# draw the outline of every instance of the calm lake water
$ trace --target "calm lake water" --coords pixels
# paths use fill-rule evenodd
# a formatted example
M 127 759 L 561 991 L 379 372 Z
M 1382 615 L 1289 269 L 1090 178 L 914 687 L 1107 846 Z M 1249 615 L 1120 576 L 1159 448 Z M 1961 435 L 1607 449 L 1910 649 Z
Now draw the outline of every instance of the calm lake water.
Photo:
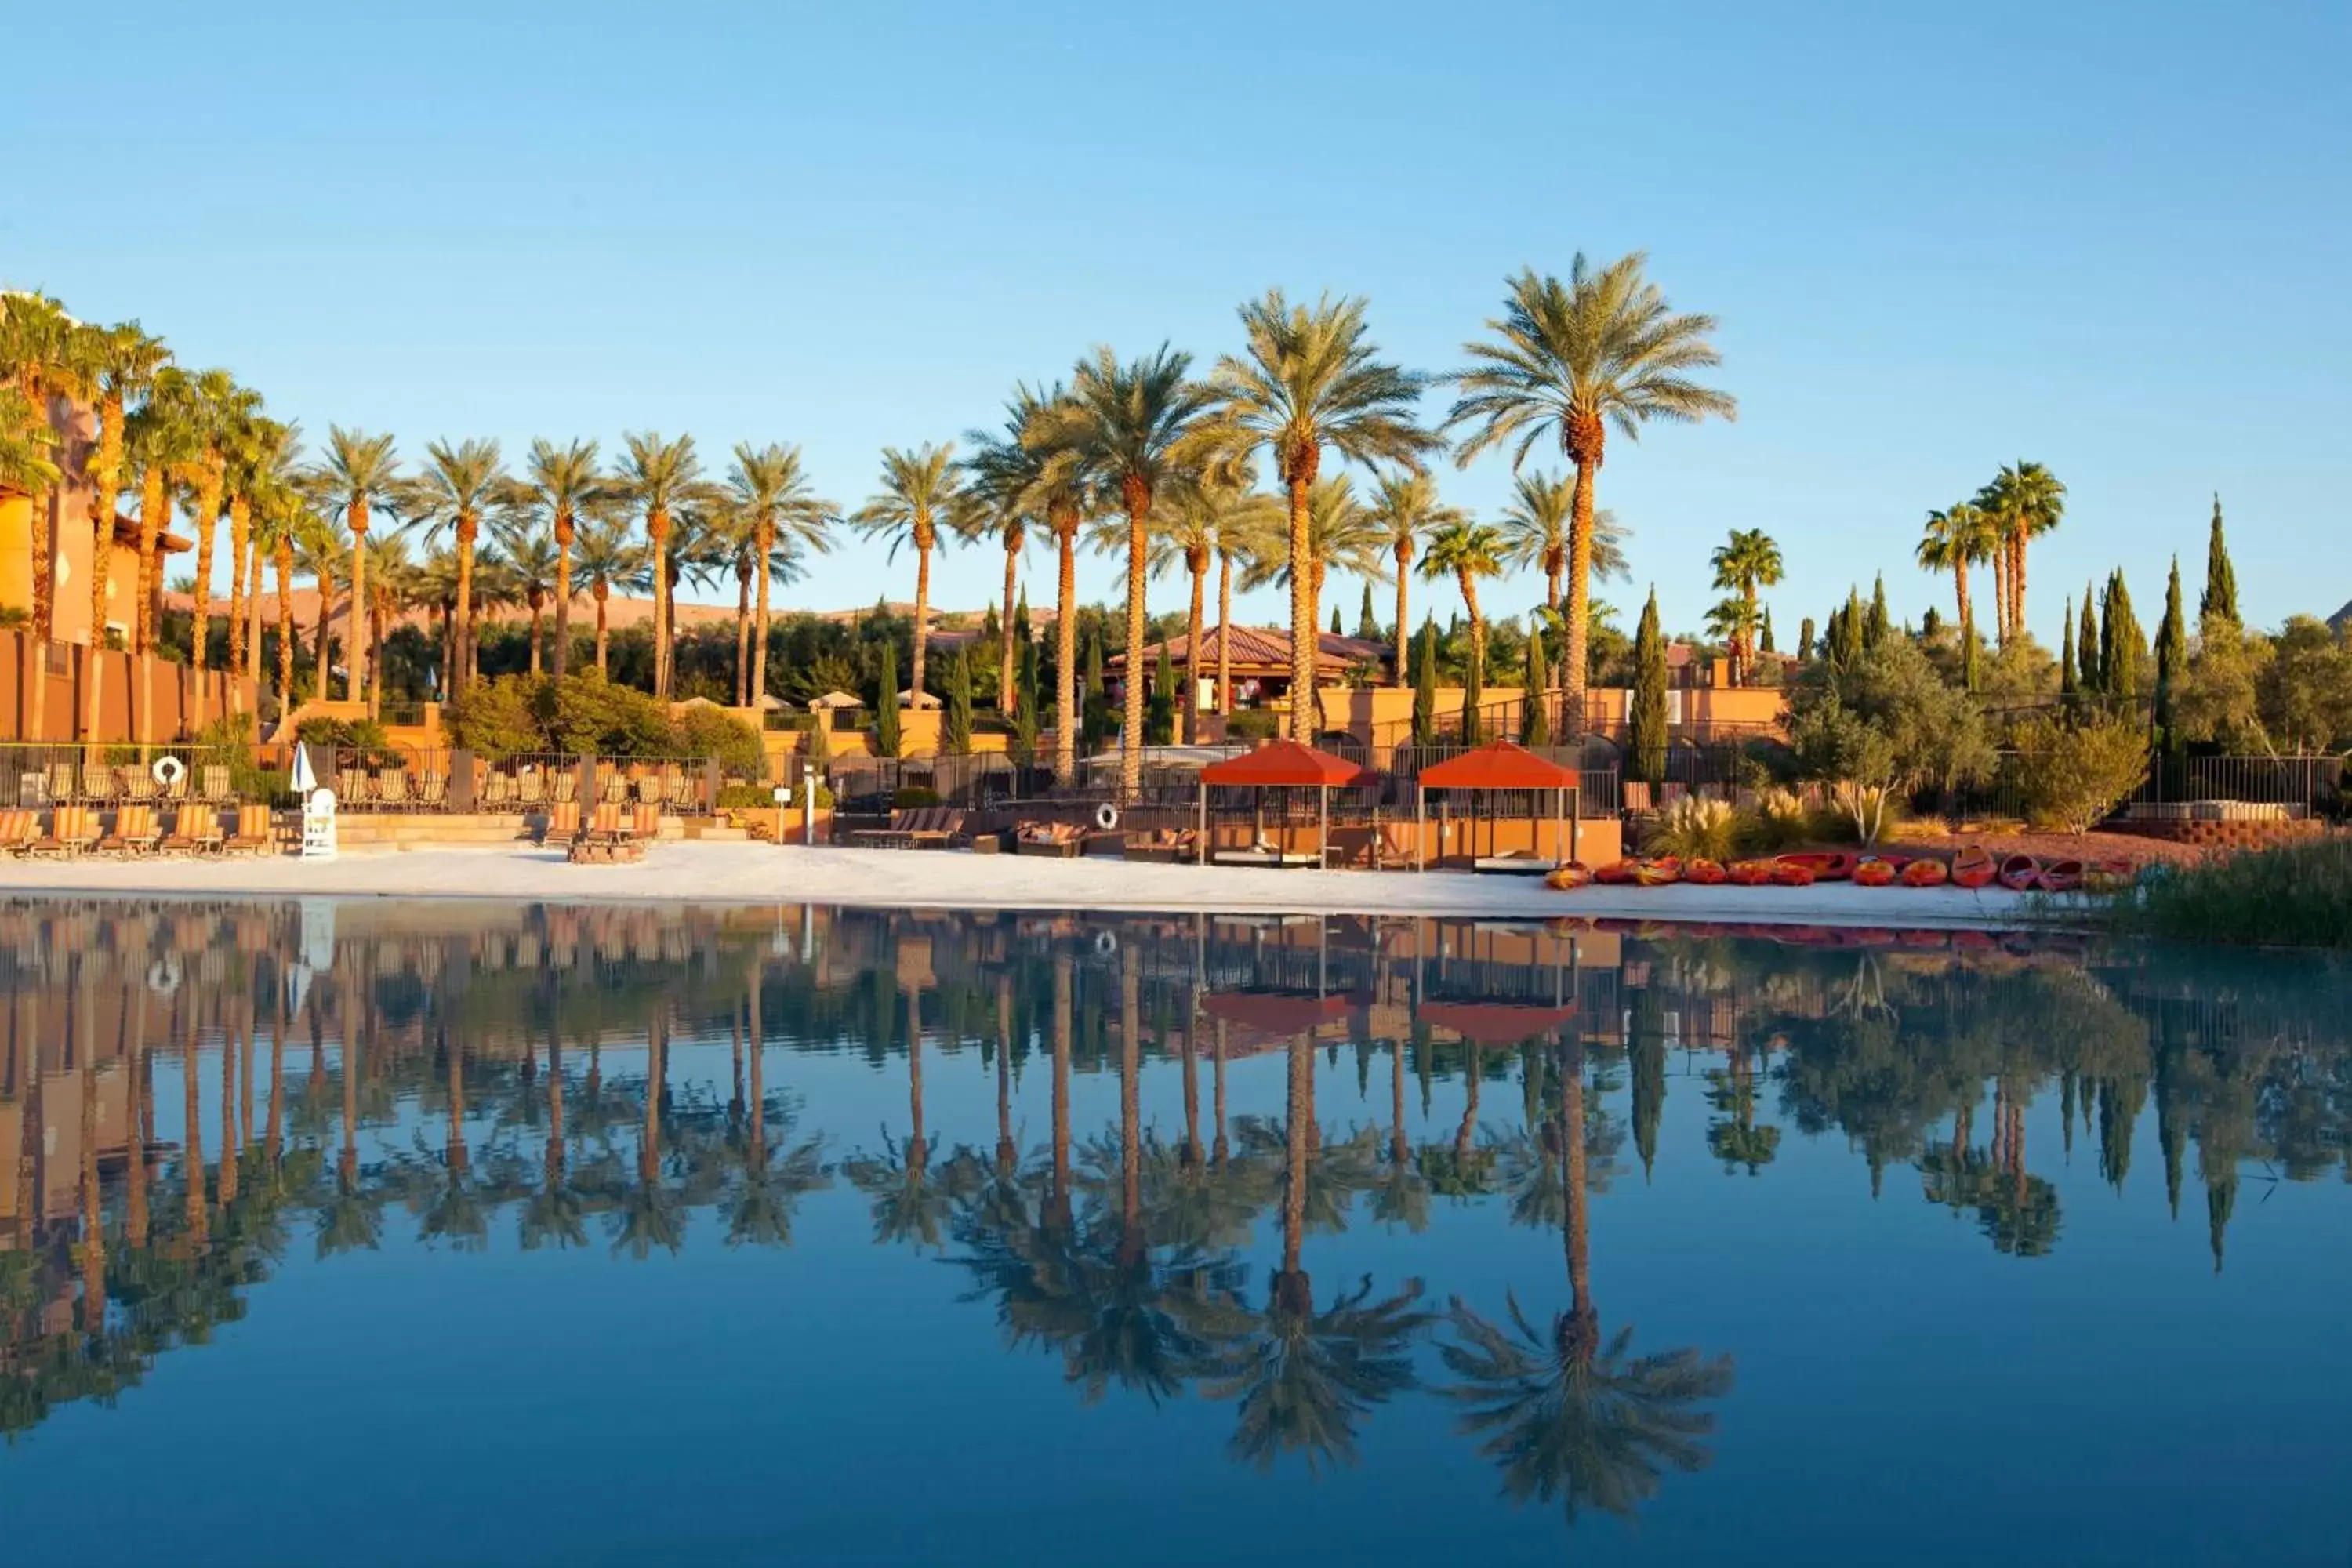
M 345 902 L 211 903 L 0 903 L 6 1051 L 0 1119 L 0 1559 L 9 1563 L 758 1562 L 1023 1563 L 1478 1559 L 1488 1563 L 2328 1563 L 2352 1557 L 2352 973 L 2327 961 L 2162 951 L 1478 923 Z

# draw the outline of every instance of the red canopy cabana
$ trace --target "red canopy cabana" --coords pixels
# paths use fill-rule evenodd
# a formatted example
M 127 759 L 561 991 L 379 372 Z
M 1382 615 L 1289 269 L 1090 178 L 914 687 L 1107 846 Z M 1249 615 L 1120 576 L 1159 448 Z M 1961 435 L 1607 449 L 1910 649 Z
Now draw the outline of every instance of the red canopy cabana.
M 1414 1013 L 1416 1021 L 1454 1033 L 1465 1041 L 1486 1046 L 1519 1044 L 1555 1030 L 1575 1017 L 1572 1005 L 1546 1006 L 1517 1003 L 1424 1001 Z
M 1318 847 L 1316 861 L 1321 864 L 1328 842 L 1328 790 L 1373 783 L 1380 776 L 1370 768 L 1286 738 L 1209 765 L 1201 770 L 1198 809 L 1197 861 L 1205 864 L 1209 858 L 1207 791 L 1211 785 L 1256 788 L 1315 788 L 1318 796 Z
M 1416 863 L 1419 867 L 1427 789 L 1492 792 L 1552 790 L 1560 814 L 1567 816 L 1567 798 L 1571 792 L 1580 793 L 1580 774 L 1576 771 L 1548 761 L 1513 742 L 1496 740 L 1422 770 L 1416 783 Z M 1575 816 L 1568 816 L 1570 858 L 1574 858 Z

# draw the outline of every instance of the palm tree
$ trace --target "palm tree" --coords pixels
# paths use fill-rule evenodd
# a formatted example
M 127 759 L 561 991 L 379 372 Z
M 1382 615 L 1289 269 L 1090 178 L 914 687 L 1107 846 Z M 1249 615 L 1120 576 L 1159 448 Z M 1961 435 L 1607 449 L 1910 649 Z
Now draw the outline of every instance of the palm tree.
M 1121 784 L 1123 799 L 1139 794 L 1142 751 L 1146 586 L 1154 503 L 1181 495 L 1198 472 L 1190 442 L 1209 403 L 1209 393 L 1186 378 L 1191 357 L 1164 346 L 1123 365 L 1107 346 L 1076 364 L 1069 395 L 1041 408 L 1028 442 L 1053 463 L 1073 468 L 1108 494 L 1115 491 L 1128 522 L 1127 626 Z
M 1434 580 L 1453 576 L 1462 595 L 1470 622 L 1473 668 L 1482 683 L 1486 666 L 1486 628 L 1477 596 L 1477 581 L 1501 574 L 1507 544 L 1503 535 L 1496 527 L 1464 521 L 1444 525 L 1431 536 L 1421 571 L 1423 577 Z
M 52 404 L 58 397 L 86 402 L 98 377 L 97 341 L 89 330 L 73 321 L 57 300 L 39 294 L 0 293 L 0 376 L 13 380 L 21 395 L 20 439 L 38 442 L 40 433 L 49 432 Z M 30 547 L 32 566 L 31 630 L 37 644 L 46 644 L 52 637 L 57 552 L 52 513 L 53 480 L 39 480 L 40 468 L 32 466 Z M 37 699 L 32 704 L 28 739 L 41 739 L 45 703 Z M 46 689 L 37 681 L 36 694 Z
M 691 435 L 666 442 L 656 432 L 626 434 L 625 455 L 618 478 L 617 493 L 644 518 L 648 552 L 647 566 L 655 596 L 655 696 L 667 699 L 672 685 L 674 610 L 668 554 L 671 528 L 678 511 L 703 497 L 699 461 Z
M 384 643 L 399 616 L 412 605 L 426 602 L 429 592 L 436 601 L 446 588 L 445 622 L 454 661 L 455 632 L 454 608 L 456 571 L 454 558 L 446 562 L 446 584 L 433 584 L 410 555 L 406 538 L 400 532 L 377 532 L 369 537 L 362 651 L 378 673 L 367 694 L 369 716 L 380 717 L 383 691 L 383 656 Z M 454 690 L 454 662 L 445 667 L 444 691 Z
M 755 450 L 747 443 L 739 443 L 726 484 L 735 510 L 751 522 L 751 554 L 756 579 L 756 626 L 747 700 L 755 704 L 767 691 L 766 664 L 771 626 L 770 593 L 777 560 L 799 562 L 805 552 L 823 553 L 831 548 L 827 531 L 840 510 L 835 502 L 816 497 L 803 468 L 799 447 L 772 444 Z
M 1734 1375 L 1729 1357 L 1708 1359 L 1689 1349 L 1629 1359 L 1630 1329 L 1622 1329 L 1604 1344 L 1591 1292 L 1588 1241 L 1589 1192 L 1581 1050 L 1571 1043 L 1561 1075 L 1562 1097 L 1554 1135 L 1564 1152 L 1566 1221 L 1562 1227 L 1570 1292 L 1570 1310 L 1554 1316 L 1548 1333 L 1535 1328 L 1512 1296 L 1506 1298 L 1513 1333 L 1486 1320 L 1455 1297 L 1449 1312 L 1456 1341 L 1440 1349 L 1444 1364 L 1462 1381 L 1444 1391 L 1466 1406 L 1460 1430 L 1486 1437 L 1479 1451 L 1502 1468 L 1505 1495 L 1517 1501 L 1560 1500 L 1571 1522 L 1583 1505 L 1627 1517 L 1656 1489 L 1665 1469 L 1692 1472 L 1707 1461 L 1702 1438 L 1713 1430 L 1714 1417 L 1689 1407 L 1728 1393 Z
M 1714 367 L 1720 358 L 1707 339 L 1717 325 L 1712 316 L 1672 312 L 1664 296 L 1643 275 L 1645 258 L 1637 251 L 1597 269 L 1578 253 L 1567 282 L 1527 269 L 1512 281 L 1503 317 L 1487 322 L 1493 341 L 1465 345 L 1473 364 L 1450 377 L 1462 389 L 1445 425 L 1473 426 L 1455 456 L 1464 467 L 1489 449 L 1510 446 L 1515 470 L 1542 437 L 1552 435 L 1577 472 L 1572 500 L 1563 684 L 1570 710 L 1580 714 L 1587 673 L 1595 488 L 1611 423 L 1631 441 L 1651 419 L 1685 422 L 1737 416 L 1734 397 L 1690 380 L 1690 373 Z
M 415 500 L 429 540 L 447 529 L 454 535 L 457 574 L 451 692 L 461 690 L 474 672 L 475 545 L 484 512 L 492 506 L 508 482 L 498 440 L 467 440 L 454 447 L 443 440 L 429 444 Z
M 1181 733 L 1188 743 L 1197 741 L 1205 574 L 1213 555 L 1223 559 L 1226 569 L 1220 591 L 1220 616 L 1229 613 L 1233 552 L 1244 536 L 1262 536 L 1275 526 L 1280 512 L 1271 499 L 1255 490 L 1255 474 L 1246 464 L 1229 472 L 1204 476 L 1200 483 L 1181 494 L 1173 509 L 1173 521 L 1156 532 L 1147 563 L 1154 576 L 1181 566 L 1188 575 L 1190 588 Z M 1228 700 L 1221 683 L 1217 705 L 1222 712 Z
M 969 517 L 971 542 L 982 532 L 993 533 L 1004 550 L 1003 597 L 1000 615 L 999 705 L 1002 712 L 1012 712 L 1016 665 L 1013 607 L 1019 589 L 1019 563 L 1032 526 L 1049 523 L 1036 483 L 1038 459 L 1023 446 L 1023 436 L 1039 397 L 1023 384 L 1009 403 L 1001 433 L 975 429 L 965 432 L 973 454 L 961 464 L 973 504 Z
M 145 334 L 135 320 L 99 332 L 94 343 L 99 396 L 99 444 L 89 466 L 93 490 L 89 519 L 93 535 L 90 609 L 91 647 L 102 647 L 113 552 L 117 506 L 130 453 L 129 411 L 133 404 L 143 403 L 170 361 L 170 352 L 162 340 Z M 103 660 L 91 660 L 86 736 L 96 741 Z M 135 652 L 135 637 L 125 640 Z M 136 626 L 136 611 L 130 620 Z
M 406 489 L 394 437 L 331 426 L 323 458 L 313 473 L 321 489 L 322 505 L 340 511 L 352 536 L 349 617 L 344 653 L 347 668 L 347 700 L 361 701 L 366 687 L 366 643 L 362 625 L 366 539 L 374 510 L 401 511 Z M 320 695 L 326 696 L 323 667 Z
M 1439 500 L 1433 479 L 1424 472 L 1381 478 L 1370 515 L 1381 536 L 1383 546 L 1394 567 L 1396 614 L 1391 683 L 1400 688 L 1409 685 L 1409 584 L 1412 563 L 1423 542 L 1439 530 L 1468 521 L 1468 514 Z
M 615 588 L 628 589 L 648 581 L 650 567 L 647 550 L 633 538 L 625 519 L 615 517 L 593 518 L 590 527 L 580 535 L 573 563 L 573 591 L 588 591 L 595 606 L 595 663 L 599 678 L 609 678 L 608 601 Z
M 567 551 L 560 548 L 550 535 L 543 533 L 527 517 L 509 514 L 492 525 L 498 562 L 514 591 L 520 595 L 530 615 L 529 672 L 534 678 L 541 674 L 543 613 L 551 597 L 560 605 L 570 595 L 563 589 Z
M 228 446 L 244 422 L 258 415 L 260 396 L 236 385 L 225 371 L 208 370 L 194 376 L 193 416 L 196 436 L 189 468 L 183 472 L 182 486 L 193 491 L 193 510 L 197 534 L 192 599 L 192 666 L 195 673 L 194 719 L 201 727 L 205 711 L 203 675 L 208 667 L 210 601 L 213 552 L 227 481 Z
M 754 581 L 763 600 L 771 583 L 794 584 L 805 574 L 803 552 L 807 547 L 800 534 L 780 536 L 772 526 L 763 527 L 757 513 L 744 509 L 730 496 L 712 520 L 708 545 L 712 557 L 712 576 L 732 574 L 738 587 L 735 706 L 751 707 L 764 691 L 762 672 L 755 679 L 752 627 Z M 762 655 L 766 637 L 764 628 L 760 638 Z
M 1931 511 L 1916 554 L 1920 566 L 1931 572 L 1949 571 L 1954 574 L 1960 636 L 1966 640 L 1973 626 L 1969 575 L 1970 565 L 1995 559 L 2000 539 L 1987 511 L 1972 502 L 1961 501 L 1942 511 Z M 2008 625 L 2006 601 L 2000 605 L 1996 627 L 2005 641 Z
M 1778 543 L 1761 530 L 1734 530 L 1711 556 L 1715 587 L 1736 594 L 1745 609 L 1731 649 L 1738 677 L 1746 679 L 1753 656 L 1752 637 L 1760 625 L 1759 587 L 1778 584 L 1783 578 L 1783 563 Z
M 603 500 L 609 482 L 599 467 L 599 446 L 594 440 L 575 440 L 561 447 L 544 438 L 533 439 L 522 476 L 505 487 L 499 501 L 509 523 L 544 524 L 553 543 L 554 561 L 549 578 L 554 600 L 554 639 L 550 668 L 558 679 L 566 673 L 569 662 L 572 553 L 581 518 Z M 533 605 L 533 672 L 538 670 L 538 609 Z
M 2013 637 L 2023 634 L 2026 601 L 2026 552 L 2029 541 L 2055 529 L 2063 519 L 2066 489 L 2044 465 L 2022 460 L 2004 467 L 1976 498 L 1974 503 L 1989 516 L 1999 537 L 1998 550 L 2006 565 L 2005 615 L 2008 637 Z
M 275 568 L 277 584 L 275 623 L 278 637 L 276 671 L 278 709 L 281 717 L 290 716 L 296 704 L 294 682 L 296 636 L 292 610 L 292 584 L 298 569 L 298 540 L 320 529 L 324 521 L 312 508 L 308 486 L 296 480 L 289 469 L 279 473 L 257 495 L 254 517 L 254 543 L 257 558 L 267 557 Z
M 323 702 L 331 697 L 331 613 L 337 575 L 347 561 L 334 521 L 318 504 L 325 493 L 316 483 L 316 469 L 306 488 L 313 504 L 306 511 L 306 521 L 295 531 L 292 540 L 298 572 L 313 579 L 318 595 L 317 621 L 313 635 L 314 679 L 311 694 Z
M 1080 450 L 1053 446 L 1054 432 L 1070 426 L 1069 393 L 1058 383 L 1035 390 L 1020 384 L 1007 405 L 1005 435 L 999 437 L 973 431 L 974 456 L 965 465 L 981 506 L 1020 510 L 1041 519 L 1055 543 L 1057 559 L 1055 780 L 1066 785 L 1075 778 L 1078 725 L 1076 551 L 1078 531 L 1098 508 L 1099 488 Z
M 850 520 L 870 536 L 888 535 L 892 560 L 901 545 L 911 546 L 918 560 L 909 689 L 919 705 L 926 689 L 931 552 L 938 543 L 941 527 L 959 533 L 966 530 L 975 501 L 954 458 L 952 443 L 933 446 L 928 443 L 911 451 L 890 447 L 884 450 L 880 489 Z
M 1290 556 L 1311 561 L 1308 499 L 1327 445 L 1346 459 L 1370 467 L 1386 463 L 1420 472 L 1424 456 L 1443 444 L 1419 425 L 1413 410 L 1428 379 L 1381 362 L 1367 336 L 1365 300 L 1322 296 L 1313 307 L 1291 305 L 1279 289 L 1239 308 L 1247 342 L 1246 357 L 1222 356 L 1212 377 L 1217 405 L 1209 438 L 1236 457 L 1265 447 L 1288 500 Z M 1292 573 L 1293 737 L 1311 742 L 1316 722 L 1318 573 Z
M 229 673 L 257 679 L 258 638 L 253 634 L 258 605 L 258 550 L 253 529 L 256 510 L 278 503 L 278 493 L 292 483 L 299 438 L 299 427 L 259 416 L 257 408 L 236 421 L 229 434 L 226 502 L 230 531 L 231 591 L 229 615 Z M 232 705 L 242 707 L 242 689 L 232 684 Z
M 167 531 L 173 511 L 177 478 L 194 460 L 197 445 L 194 380 L 174 366 L 160 370 L 147 396 L 126 421 L 129 451 L 140 485 L 140 539 L 137 562 L 139 575 L 133 647 L 143 657 L 152 656 L 157 627 L 157 612 L 162 583 L 162 538 Z
M 0 384 L 0 485 L 28 493 L 56 482 L 62 474 L 54 459 L 57 438 L 45 421 L 36 424 L 30 412 L 31 406 L 13 384 Z

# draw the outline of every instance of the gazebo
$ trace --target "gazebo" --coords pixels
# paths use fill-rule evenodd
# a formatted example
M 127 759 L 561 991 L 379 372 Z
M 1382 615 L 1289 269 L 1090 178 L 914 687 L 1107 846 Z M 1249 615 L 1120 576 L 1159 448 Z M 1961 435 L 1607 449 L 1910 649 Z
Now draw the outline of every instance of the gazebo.
M 1431 789 L 1492 795 L 1506 792 L 1552 792 L 1559 831 L 1555 837 L 1555 865 L 1561 863 L 1557 851 L 1565 841 L 1570 860 L 1576 858 L 1578 808 L 1570 808 L 1570 797 L 1580 795 L 1580 773 L 1541 758 L 1515 742 L 1496 740 L 1422 770 L 1415 783 L 1415 869 L 1424 869 L 1426 797 Z M 1530 816 L 1530 847 L 1528 852 L 1477 858 L 1473 847 L 1473 868 L 1486 870 L 1540 869 L 1544 866 Z
M 1204 865 L 1210 859 L 1207 799 L 1210 787 L 1249 787 L 1261 793 L 1267 789 L 1315 789 L 1318 799 L 1318 849 L 1310 862 L 1320 867 L 1328 858 L 1329 791 L 1373 783 L 1379 775 L 1352 761 L 1286 739 L 1203 767 L 1199 773 L 1197 860 Z M 1254 850 L 1216 857 L 1228 863 L 1285 866 L 1310 864 L 1308 856 Z

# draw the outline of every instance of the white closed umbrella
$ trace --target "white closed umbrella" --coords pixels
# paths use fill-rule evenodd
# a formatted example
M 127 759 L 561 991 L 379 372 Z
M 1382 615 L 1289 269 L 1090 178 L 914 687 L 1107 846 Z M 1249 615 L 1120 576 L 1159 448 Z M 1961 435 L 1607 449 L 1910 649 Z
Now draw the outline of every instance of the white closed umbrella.
M 299 795 L 306 797 L 318 787 L 318 780 L 309 756 L 309 746 L 297 742 L 292 773 L 292 788 Z

